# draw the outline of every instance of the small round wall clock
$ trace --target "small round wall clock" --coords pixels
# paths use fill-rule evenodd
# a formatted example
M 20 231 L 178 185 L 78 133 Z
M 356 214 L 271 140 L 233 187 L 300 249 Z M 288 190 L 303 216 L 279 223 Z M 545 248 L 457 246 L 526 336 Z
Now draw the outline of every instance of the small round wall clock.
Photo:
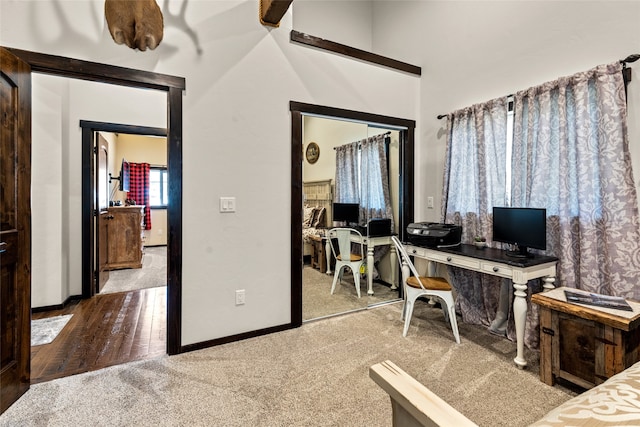
M 318 144 L 314 142 L 310 142 L 307 147 L 306 150 L 306 158 L 309 163 L 312 164 L 316 163 L 319 158 L 320 152 L 320 150 Z

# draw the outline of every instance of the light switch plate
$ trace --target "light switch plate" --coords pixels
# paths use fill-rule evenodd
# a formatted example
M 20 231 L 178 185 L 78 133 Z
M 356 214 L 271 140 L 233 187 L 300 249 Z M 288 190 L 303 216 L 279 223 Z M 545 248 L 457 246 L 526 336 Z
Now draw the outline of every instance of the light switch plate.
M 427 198 L 427 208 L 432 209 L 434 208 L 434 197 L 431 196 Z
M 220 197 L 220 212 L 223 213 L 231 213 L 236 211 L 236 198 L 234 197 Z

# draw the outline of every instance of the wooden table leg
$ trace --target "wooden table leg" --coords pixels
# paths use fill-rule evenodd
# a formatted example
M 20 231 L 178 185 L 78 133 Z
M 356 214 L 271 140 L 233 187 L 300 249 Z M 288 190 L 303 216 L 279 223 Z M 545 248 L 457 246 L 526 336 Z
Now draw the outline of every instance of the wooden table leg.
M 319 267 L 321 273 L 326 273 L 327 269 L 327 258 L 325 252 L 325 245 L 322 239 L 318 244 Z
M 552 327 L 552 314 L 550 309 L 543 307 L 539 307 L 540 329 L 540 380 L 546 384 L 552 386 L 554 385 L 554 381 L 552 369 L 552 338 L 554 333 L 555 333 Z

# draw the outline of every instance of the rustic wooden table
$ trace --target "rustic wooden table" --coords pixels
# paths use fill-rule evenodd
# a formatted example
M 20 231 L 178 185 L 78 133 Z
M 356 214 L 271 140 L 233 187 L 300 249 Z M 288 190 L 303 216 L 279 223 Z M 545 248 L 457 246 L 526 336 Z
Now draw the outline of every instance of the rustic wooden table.
M 318 269 L 321 273 L 325 273 L 327 270 L 327 266 L 325 252 L 325 248 L 324 239 L 319 236 L 310 236 L 311 244 L 311 264 L 312 268 Z
M 632 312 L 571 303 L 566 301 L 563 287 L 532 295 L 531 301 L 540 307 L 540 379 L 548 385 L 553 385 L 557 378 L 562 378 L 585 388 L 591 388 L 640 360 L 640 303 L 627 300 L 633 309 Z

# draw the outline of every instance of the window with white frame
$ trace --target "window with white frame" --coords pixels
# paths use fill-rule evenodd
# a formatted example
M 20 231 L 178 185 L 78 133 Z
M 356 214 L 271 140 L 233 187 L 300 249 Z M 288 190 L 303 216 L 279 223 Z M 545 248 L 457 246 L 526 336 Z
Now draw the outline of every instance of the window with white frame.
M 149 201 L 151 208 L 166 208 L 169 202 L 168 195 L 168 176 L 166 167 L 156 167 L 152 166 L 150 169 L 149 180 Z

